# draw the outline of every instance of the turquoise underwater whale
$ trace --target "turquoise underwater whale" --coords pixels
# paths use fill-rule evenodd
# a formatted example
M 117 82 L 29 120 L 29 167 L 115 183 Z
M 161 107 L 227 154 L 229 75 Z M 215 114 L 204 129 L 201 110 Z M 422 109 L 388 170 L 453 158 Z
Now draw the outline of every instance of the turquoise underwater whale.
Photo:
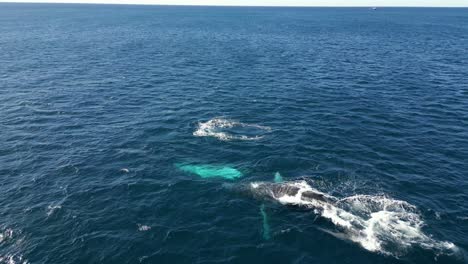
M 218 177 L 230 180 L 234 180 L 242 177 L 244 175 L 240 171 L 234 168 L 227 166 L 206 165 L 202 164 L 198 165 L 190 164 L 176 164 L 177 168 L 185 172 L 196 174 L 202 178 L 214 178 Z

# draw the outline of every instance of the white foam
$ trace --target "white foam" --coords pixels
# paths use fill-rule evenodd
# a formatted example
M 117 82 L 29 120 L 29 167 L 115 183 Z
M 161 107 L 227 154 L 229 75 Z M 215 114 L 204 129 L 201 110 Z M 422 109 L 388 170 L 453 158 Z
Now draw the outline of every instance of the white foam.
M 144 225 L 138 224 L 138 230 L 142 232 L 147 231 L 151 229 L 151 227 L 147 225 Z
M 230 133 L 221 131 L 218 130 L 229 128 L 230 129 L 238 127 L 248 128 L 252 128 L 264 131 L 270 131 L 271 129 L 270 127 L 253 124 L 247 124 L 235 121 L 225 119 L 221 118 L 215 118 L 205 122 L 199 122 L 197 130 L 193 132 L 193 136 L 204 137 L 214 137 L 220 140 L 226 141 L 233 140 L 257 140 L 262 138 L 262 135 L 249 136 L 245 135 L 234 135 Z
M 59 204 L 57 205 L 49 205 L 47 209 L 47 213 L 46 213 L 48 217 L 52 215 L 52 214 L 58 210 L 59 210 L 63 207 Z
M 283 186 L 288 186 L 300 188 L 294 195 L 262 191 L 282 204 L 289 205 L 297 205 L 312 208 L 316 213 L 329 220 L 338 228 L 341 233 L 337 233 L 337 237 L 344 237 L 359 244 L 367 250 L 395 256 L 403 255 L 410 248 L 414 246 L 437 251 L 439 253 L 453 253 L 457 248 L 452 242 L 438 241 L 425 234 L 422 229 L 424 222 L 416 207 L 404 201 L 396 200 L 385 196 L 357 195 L 340 199 L 325 194 L 313 188 L 305 181 L 292 182 L 282 183 Z M 307 191 L 322 195 L 325 199 L 315 199 L 301 196 Z M 273 183 L 251 183 L 253 191 L 260 190 L 262 186 L 268 186 Z

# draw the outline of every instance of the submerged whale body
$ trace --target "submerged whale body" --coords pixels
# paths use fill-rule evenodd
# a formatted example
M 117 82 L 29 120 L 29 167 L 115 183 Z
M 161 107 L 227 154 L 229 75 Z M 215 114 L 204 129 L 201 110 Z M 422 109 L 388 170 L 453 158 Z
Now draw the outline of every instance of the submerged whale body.
M 182 171 L 189 173 L 195 174 L 202 178 L 222 178 L 230 180 L 234 180 L 239 178 L 243 176 L 242 172 L 232 167 L 206 164 L 188 164 L 180 163 L 174 165 Z

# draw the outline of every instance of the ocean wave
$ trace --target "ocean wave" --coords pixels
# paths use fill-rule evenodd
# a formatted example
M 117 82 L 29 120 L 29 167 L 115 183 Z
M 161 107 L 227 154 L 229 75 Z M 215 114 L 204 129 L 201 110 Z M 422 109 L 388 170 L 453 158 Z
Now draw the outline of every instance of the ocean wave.
M 193 132 L 193 136 L 204 137 L 214 137 L 218 139 L 223 141 L 236 140 L 257 140 L 263 138 L 263 134 L 266 132 L 271 131 L 271 128 L 267 126 L 263 126 L 255 124 L 248 124 L 230 120 L 221 118 L 215 118 L 205 122 L 199 122 L 197 130 Z M 243 130 L 245 129 L 254 130 L 247 134 L 242 134 L 242 131 L 235 131 L 238 130 Z
M 279 183 L 256 182 L 249 185 L 255 194 L 272 198 L 282 204 L 287 205 L 296 205 L 311 208 L 319 215 L 329 220 L 336 227 L 338 231 L 323 230 L 339 238 L 343 238 L 357 243 L 367 250 L 397 257 L 403 255 L 413 246 L 436 251 L 437 254 L 452 254 L 458 249 L 452 242 L 439 241 L 424 233 L 422 229 L 424 223 L 418 210 L 415 206 L 403 201 L 390 198 L 383 195 L 356 195 L 341 199 L 328 195 L 313 188 L 305 181 L 294 181 L 296 182 Z

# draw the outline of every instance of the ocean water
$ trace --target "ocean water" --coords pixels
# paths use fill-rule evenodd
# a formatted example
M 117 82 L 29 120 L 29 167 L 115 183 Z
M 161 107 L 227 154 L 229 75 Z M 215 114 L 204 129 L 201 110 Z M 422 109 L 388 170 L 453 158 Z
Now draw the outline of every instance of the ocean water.
M 15 4 L 0 4 L 0 263 L 392 263 L 468 263 L 468 9 L 369 8 L 273 8 Z

